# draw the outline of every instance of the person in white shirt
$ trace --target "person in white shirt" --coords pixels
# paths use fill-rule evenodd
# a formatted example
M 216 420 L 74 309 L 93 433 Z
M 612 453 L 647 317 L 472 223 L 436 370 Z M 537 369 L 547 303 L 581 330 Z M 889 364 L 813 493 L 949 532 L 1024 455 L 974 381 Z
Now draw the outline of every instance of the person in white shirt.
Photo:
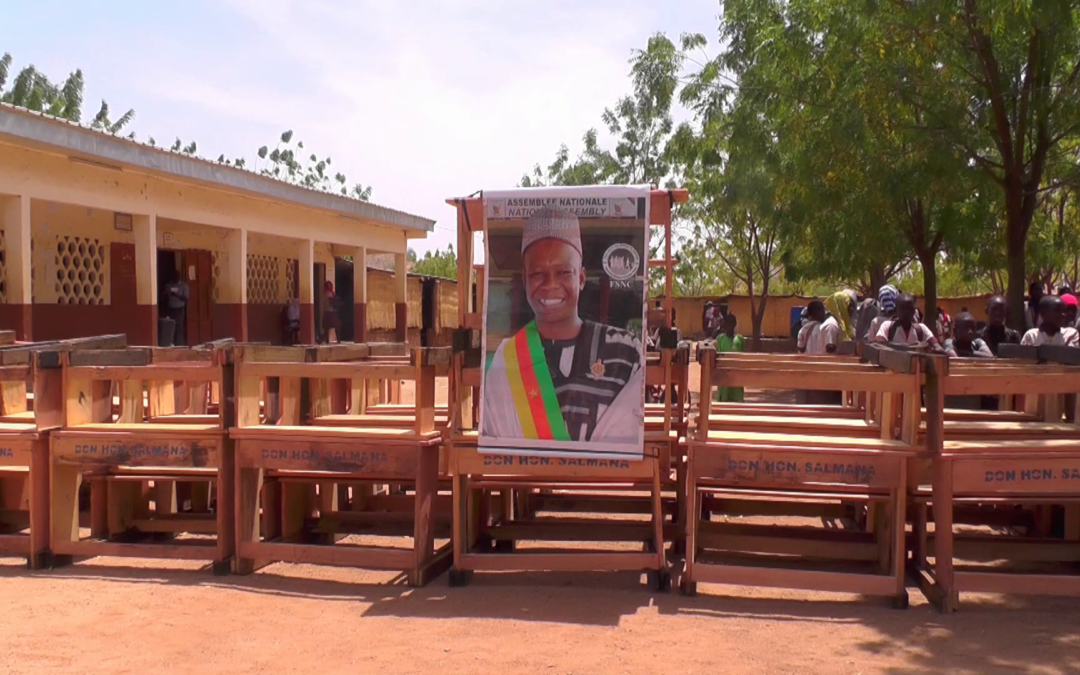
M 882 323 L 894 318 L 896 303 L 899 292 L 897 288 L 890 284 L 886 284 L 879 289 L 878 298 L 879 314 L 871 321 L 869 330 L 866 339 L 868 341 L 874 341 Z
M 915 321 L 915 298 L 911 294 L 905 293 L 897 297 L 896 312 L 896 318 L 882 323 L 877 334 L 874 339 L 875 342 L 924 347 L 940 351 L 940 345 L 930 329 L 923 324 Z
M 806 309 L 807 318 L 798 335 L 797 344 L 798 353 L 817 354 L 826 354 L 826 346 L 821 329 L 822 323 L 825 319 L 825 311 L 824 304 L 819 300 L 813 300 L 808 305 Z
M 1021 345 L 1032 346 L 1050 345 L 1061 346 L 1080 347 L 1080 334 L 1075 328 L 1063 326 L 1064 318 L 1064 303 L 1059 296 L 1043 296 L 1039 301 L 1039 326 L 1027 331 L 1021 340 Z
M 826 353 L 835 353 L 840 342 L 852 339 L 854 335 L 854 328 L 850 318 L 856 303 L 848 291 L 840 291 L 827 298 L 823 303 L 825 310 L 829 314 L 828 318 L 821 322 L 821 331 Z

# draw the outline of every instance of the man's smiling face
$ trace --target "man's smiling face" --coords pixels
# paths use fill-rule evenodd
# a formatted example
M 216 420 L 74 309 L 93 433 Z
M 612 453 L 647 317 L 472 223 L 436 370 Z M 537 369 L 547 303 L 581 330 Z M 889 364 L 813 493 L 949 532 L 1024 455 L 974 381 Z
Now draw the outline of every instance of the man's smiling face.
M 585 275 L 580 254 L 568 244 L 557 239 L 542 239 L 529 246 L 524 255 L 525 284 L 527 300 L 534 313 L 542 336 L 544 326 L 573 321 L 577 316 L 578 301 L 579 295 L 585 284 Z

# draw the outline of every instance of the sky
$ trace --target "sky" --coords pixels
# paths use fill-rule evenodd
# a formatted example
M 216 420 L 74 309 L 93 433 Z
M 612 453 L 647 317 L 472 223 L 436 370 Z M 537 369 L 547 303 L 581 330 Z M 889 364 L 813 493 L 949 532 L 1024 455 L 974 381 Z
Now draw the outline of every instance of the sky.
M 274 146 L 283 131 L 291 129 L 309 152 L 332 157 L 334 170 L 373 188 L 372 202 L 438 221 L 428 240 L 411 243 L 420 252 L 454 243 L 455 213 L 443 200 L 477 191 L 514 187 L 535 164 L 547 165 L 564 142 L 575 155 L 585 130 L 601 126 L 601 113 L 630 91 L 628 58 L 654 33 L 701 32 L 715 40 L 719 0 L 408 0 L 223 0 L 78 2 L 67 0 L 34 3 L 0 0 L 4 18 L 0 26 L 0 53 L 11 52 L 16 70 L 31 63 L 56 81 L 80 67 L 87 81 L 84 117 L 92 116 L 105 98 L 116 116 L 133 107 L 137 115 L 130 128 L 143 142 L 152 136 L 160 146 L 195 140 L 201 157 L 245 157 L 250 168 L 260 145 Z

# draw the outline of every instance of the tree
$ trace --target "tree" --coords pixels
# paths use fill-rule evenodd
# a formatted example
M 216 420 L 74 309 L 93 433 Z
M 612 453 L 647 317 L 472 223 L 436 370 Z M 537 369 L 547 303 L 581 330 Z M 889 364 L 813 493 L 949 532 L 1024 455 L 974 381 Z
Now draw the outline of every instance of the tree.
M 990 179 L 1000 193 L 1002 231 L 1008 277 L 1009 323 L 1022 329 L 1027 269 L 1027 242 L 1045 191 L 1048 168 L 1068 161 L 1068 148 L 1080 129 L 1080 7 L 1071 2 L 1028 0 L 933 0 L 925 1 L 880 3 L 883 34 L 922 52 L 921 58 L 904 58 L 893 78 L 899 95 L 920 113 L 915 127 L 939 142 L 951 144 Z
M 258 159 L 268 161 L 260 169 L 257 159 L 255 168 L 263 175 L 311 189 L 326 192 L 337 192 L 342 195 L 363 201 L 370 200 L 372 188 L 358 183 L 349 187 L 347 177 L 339 171 L 331 175 L 330 170 L 332 159 L 328 156 L 321 159 L 313 152 L 302 162 L 296 158 L 303 155 L 304 145 L 302 141 L 292 142 L 294 135 L 292 129 L 282 133 L 278 144 L 272 151 L 266 146 L 260 147 L 257 153 Z
M 10 89 L 4 89 L 10 74 L 13 60 L 9 53 L 4 53 L 0 60 L 0 101 L 77 123 L 87 124 L 92 128 L 116 135 L 131 123 L 135 114 L 134 110 L 129 110 L 114 121 L 109 117 L 109 105 L 103 100 L 98 113 L 88 122 L 81 120 L 85 81 L 81 69 L 77 69 L 66 78 L 62 85 L 54 84 L 32 65 L 26 66 L 15 75 Z
M 551 164 L 544 167 L 537 165 L 520 180 L 520 187 L 587 185 L 628 185 L 632 184 L 676 187 L 671 172 L 671 163 L 667 153 L 667 145 L 673 131 L 672 106 L 677 82 L 662 68 L 671 66 L 635 55 L 630 59 L 632 92 L 618 100 L 613 108 L 606 108 L 601 117 L 607 133 L 614 141 L 614 150 L 601 147 L 597 130 L 591 128 L 583 135 L 583 150 L 575 159 L 571 159 L 568 147 L 562 144 Z M 649 257 L 654 258 L 665 244 L 663 232 L 653 231 L 651 235 Z M 663 288 L 663 275 L 650 275 L 650 292 L 656 293 Z
M 426 252 L 422 258 L 417 259 L 416 253 L 410 248 L 407 254 L 407 259 L 411 258 L 415 261 L 411 266 L 409 271 L 414 274 L 457 280 L 457 261 L 452 243 L 445 251 L 439 250 Z

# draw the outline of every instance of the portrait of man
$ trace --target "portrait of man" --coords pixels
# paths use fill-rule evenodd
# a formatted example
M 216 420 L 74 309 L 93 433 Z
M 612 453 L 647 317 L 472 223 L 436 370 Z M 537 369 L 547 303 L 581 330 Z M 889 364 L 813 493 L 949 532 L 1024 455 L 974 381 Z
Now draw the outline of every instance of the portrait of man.
M 535 210 L 523 224 L 521 242 L 521 277 L 526 300 L 534 318 L 500 342 L 492 357 L 484 379 L 481 436 L 499 439 L 524 439 L 616 444 L 640 444 L 643 425 L 643 359 L 640 337 L 627 330 L 582 318 L 578 300 L 587 283 L 579 219 L 573 212 L 553 206 Z

